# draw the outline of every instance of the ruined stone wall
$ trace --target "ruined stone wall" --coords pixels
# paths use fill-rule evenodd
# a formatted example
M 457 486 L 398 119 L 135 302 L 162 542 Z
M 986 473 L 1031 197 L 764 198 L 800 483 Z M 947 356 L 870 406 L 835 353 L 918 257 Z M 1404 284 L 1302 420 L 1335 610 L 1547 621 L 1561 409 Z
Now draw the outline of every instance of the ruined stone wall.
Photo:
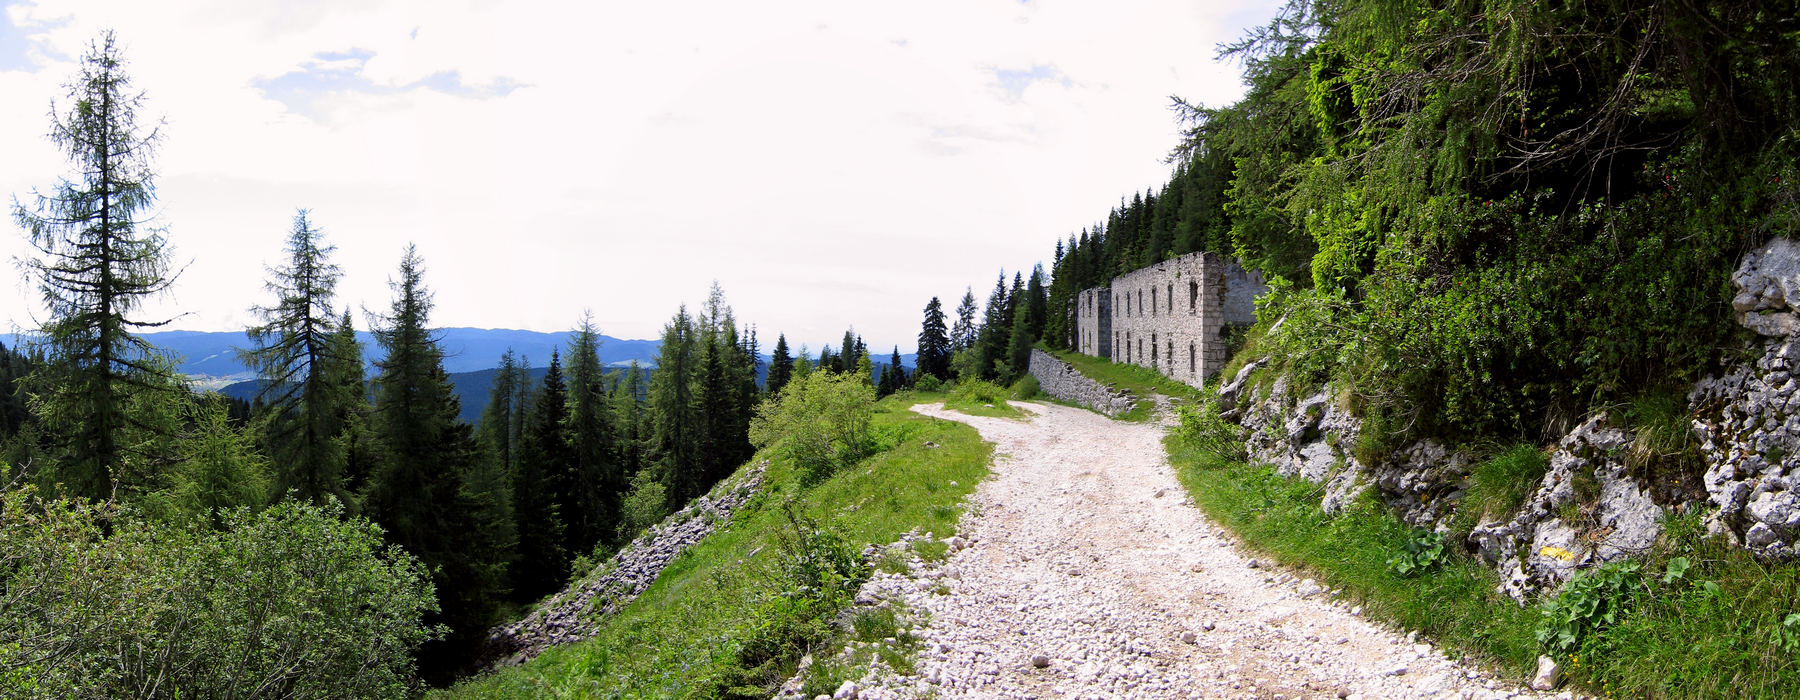
M 1152 368 L 1169 377 L 1199 387 L 1229 360 L 1221 334 L 1224 325 L 1254 323 L 1254 299 L 1268 290 L 1260 275 L 1218 255 L 1202 252 L 1178 257 L 1115 277 L 1110 286 L 1083 290 L 1078 297 L 1077 316 L 1078 349 L 1085 354 Z
M 1066 363 L 1043 351 L 1034 349 L 1030 357 L 1029 372 L 1038 381 L 1041 391 L 1054 398 L 1084 406 L 1109 416 L 1117 416 L 1130 411 L 1135 405 L 1135 401 L 1130 394 L 1088 378 Z

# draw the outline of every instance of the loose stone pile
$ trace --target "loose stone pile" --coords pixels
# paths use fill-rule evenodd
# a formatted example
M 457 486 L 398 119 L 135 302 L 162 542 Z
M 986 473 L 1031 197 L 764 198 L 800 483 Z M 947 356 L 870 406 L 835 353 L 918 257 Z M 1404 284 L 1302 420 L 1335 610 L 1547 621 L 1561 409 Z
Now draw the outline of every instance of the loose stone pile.
M 1137 403 L 1128 392 L 1116 389 L 1088 378 L 1066 363 L 1043 351 L 1033 349 L 1030 360 L 1029 373 L 1038 381 L 1041 391 L 1054 398 L 1078 404 L 1110 416 L 1116 416 L 1129 412 Z
M 632 541 L 588 577 L 543 602 L 525 619 L 491 629 L 483 656 L 491 665 L 504 666 L 525 663 L 552 645 L 578 642 L 592 635 L 597 621 L 620 610 L 650 586 L 670 561 L 729 521 L 732 513 L 758 492 L 767 461 L 717 486 Z
M 1032 405 L 1033 422 L 970 417 L 921 406 L 919 411 L 970 423 L 997 446 L 993 476 L 979 487 L 942 565 L 913 560 L 908 574 L 875 573 L 858 596 L 869 603 L 895 599 L 927 620 L 910 630 L 922 643 L 914 674 L 904 676 L 877 662 L 833 693 L 838 698 L 984 697 L 1158 698 L 1163 697 L 1528 697 L 1475 669 L 1449 660 L 1435 648 L 1369 623 L 1334 591 L 1238 553 L 1231 539 L 1189 504 L 1163 457 L 1160 426 L 1115 423 L 1090 413 L 1058 406 Z

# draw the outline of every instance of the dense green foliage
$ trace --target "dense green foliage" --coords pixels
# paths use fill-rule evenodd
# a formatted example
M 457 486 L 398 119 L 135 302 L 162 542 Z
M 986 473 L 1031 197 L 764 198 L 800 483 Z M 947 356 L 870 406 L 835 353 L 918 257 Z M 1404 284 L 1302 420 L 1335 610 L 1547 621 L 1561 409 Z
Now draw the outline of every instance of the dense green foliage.
M 860 461 L 872 450 L 871 415 L 876 393 L 856 376 L 819 370 L 792 382 L 778 396 L 760 406 L 750 426 L 749 439 L 759 448 L 772 450 L 795 464 L 801 472 L 803 483 L 813 483 L 824 480 L 841 467 Z
M 1134 196 L 1099 226 L 1063 242 L 1050 293 L 1065 314 L 1075 290 L 1106 284 L 1112 275 L 1194 249 L 1227 252 L 1287 284 L 1265 311 L 1265 325 L 1285 315 L 1286 357 L 1307 359 L 1295 369 L 1308 381 L 1342 378 L 1377 423 L 1422 434 L 1534 436 L 1595 404 L 1627 398 L 1644 385 L 1692 378 L 1735 341 L 1729 310 L 1729 274 L 1740 253 L 1769 236 L 1800 233 L 1800 97 L 1800 13 L 1793 3 L 1371 3 L 1296 0 L 1272 24 L 1229 49 L 1244 61 L 1250 92 L 1234 106 L 1200 108 L 1177 102 L 1190 127 L 1172 179 L 1160 192 Z M 1066 346 L 1071 328 L 1049 334 Z
M 381 529 L 363 519 L 345 518 L 338 506 L 289 501 L 256 514 L 243 507 L 221 511 L 217 529 L 147 519 L 115 505 L 41 497 L 29 486 L 0 492 L 0 695 L 11 698 L 125 697 L 405 697 L 414 691 L 412 651 L 436 633 L 421 621 L 436 606 L 426 571 L 416 559 L 384 544 Z

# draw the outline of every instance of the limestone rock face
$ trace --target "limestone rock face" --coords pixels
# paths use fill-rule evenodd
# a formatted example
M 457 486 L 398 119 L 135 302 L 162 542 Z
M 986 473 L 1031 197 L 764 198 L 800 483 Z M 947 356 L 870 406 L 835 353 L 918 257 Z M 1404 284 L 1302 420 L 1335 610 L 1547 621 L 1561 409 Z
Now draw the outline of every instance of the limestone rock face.
M 1739 292 L 1732 302 L 1742 324 L 1767 338 L 1748 349 L 1761 355 L 1754 361 L 1728 362 L 1723 374 L 1699 381 L 1688 396 L 1693 415 L 1693 428 L 1708 468 L 1702 480 L 1711 506 L 1717 509 L 1708 520 L 1712 531 L 1726 533 L 1757 554 L 1786 557 L 1800 555 L 1800 494 L 1793 490 L 1800 447 L 1800 321 L 1792 305 L 1800 300 L 1800 243 L 1778 237 L 1745 257 L 1732 279 Z
M 1778 236 L 1757 250 L 1747 254 L 1731 279 L 1738 292 L 1733 301 L 1733 307 L 1743 325 L 1764 336 L 1790 336 L 1800 329 L 1800 321 L 1793 312 L 1792 303 L 1800 301 L 1800 243 Z

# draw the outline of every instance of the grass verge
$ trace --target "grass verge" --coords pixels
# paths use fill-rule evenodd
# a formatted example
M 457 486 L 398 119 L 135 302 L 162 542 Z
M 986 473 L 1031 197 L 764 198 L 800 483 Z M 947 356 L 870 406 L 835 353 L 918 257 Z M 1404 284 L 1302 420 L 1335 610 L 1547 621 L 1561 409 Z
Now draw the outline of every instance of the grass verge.
M 1011 404 L 1006 400 L 1014 394 L 1013 390 L 987 381 L 979 380 L 960 380 L 955 384 L 945 402 L 945 408 L 976 416 L 1011 418 L 1027 418 L 1027 413 Z
M 445 698 L 580 697 L 766 697 L 794 671 L 801 656 L 817 645 L 833 644 L 832 610 L 789 613 L 794 597 L 781 572 L 780 551 L 794 528 L 780 504 L 792 497 L 796 516 L 816 522 L 855 553 L 868 544 L 885 544 L 916 527 L 942 538 L 954 533 L 964 499 L 987 472 L 991 448 L 967 425 L 924 418 L 908 409 L 924 397 L 893 397 L 878 403 L 874 421 L 885 450 L 804 490 L 794 466 L 774 459 L 765 475 L 765 492 L 734 514 L 731 522 L 671 562 L 650 588 L 623 611 L 602 622 L 595 636 L 583 642 L 551 648 L 531 663 L 468 680 L 436 695 Z
M 1320 486 L 1224 456 L 1174 435 L 1165 444 L 1185 490 L 1210 518 L 1236 533 L 1248 546 L 1286 564 L 1303 567 L 1327 585 L 1340 588 L 1373 618 L 1426 634 L 1454 653 L 1488 660 L 1517 681 L 1529 678 L 1540 652 L 1557 656 L 1574 685 L 1603 696 L 1689 698 L 1788 696 L 1800 685 L 1800 567 L 1792 562 L 1760 561 L 1720 538 L 1706 536 L 1698 515 L 1672 516 L 1657 547 L 1640 558 L 1584 572 L 1560 594 L 1523 607 L 1497 591 L 1496 572 L 1452 543 L 1427 565 L 1402 575 L 1394 564 L 1419 537 L 1368 493 L 1342 512 L 1327 515 L 1319 508 Z M 1502 453 L 1478 469 L 1477 486 L 1489 493 L 1472 498 L 1471 508 L 1502 508 L 1519 497 L 1503 484 L 1541 471 L 1541 452 L 1521 446 Z

